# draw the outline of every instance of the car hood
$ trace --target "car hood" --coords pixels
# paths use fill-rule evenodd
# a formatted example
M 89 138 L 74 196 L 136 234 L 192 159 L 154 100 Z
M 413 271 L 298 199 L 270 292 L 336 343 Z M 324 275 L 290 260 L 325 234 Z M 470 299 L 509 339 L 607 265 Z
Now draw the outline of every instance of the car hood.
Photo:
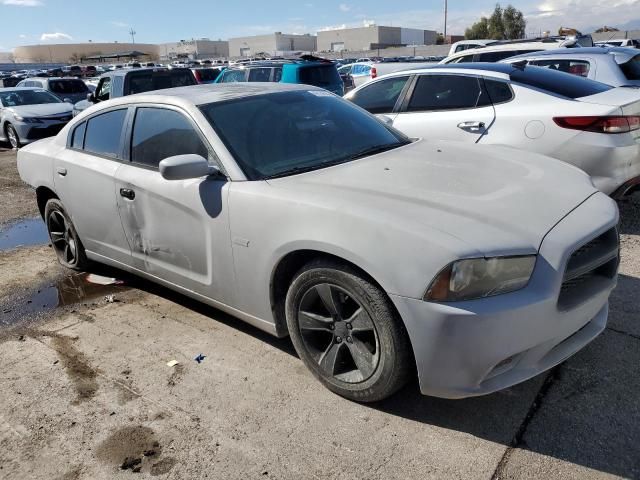
M 20 116 L 29 117 L 37 117 L 71 113 L 73 106 L 68 103 L 53 103 L 49 104 L 41 104 L 10 107 L 9 110 Z
M 420 140 L 409 145 L 380 154 L 333 167 L 268 181 L 273 187 L 292 190 L 294 199 L 299 202 L 306 200 L 324 208 L 333 208 L 345 214 L 383 218 L 397 228 L 399 222 L 403 223 L 402 230 L 408 234 L 427 235 L 434 230 L 457 238 L 469 247 L 469 251 L 487 255 L 524 254 L 537 252 L 545 235 L 565 216 L 597 191 L 586 174 L 575 167 L 541 155 L 498 146 L 484 146 L 459 142 L 436 142 Z

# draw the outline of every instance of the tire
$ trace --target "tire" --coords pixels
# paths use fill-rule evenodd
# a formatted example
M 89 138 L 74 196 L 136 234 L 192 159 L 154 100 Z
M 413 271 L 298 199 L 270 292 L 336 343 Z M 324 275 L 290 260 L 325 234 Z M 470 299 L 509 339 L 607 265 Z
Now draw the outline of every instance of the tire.
M 18 149 L 22 146 L 17 132 L 13 126 L 8 122 L 5 127 L 5 136 L 13 149 Z
M 49 200 L 46 205 L 44 211 L 44 218 L 51 242 L 52 247 L 57 257 L 60 264 L 68 268 L 76 270 L 86 270 L 89 265 L 83 245 L 71 220 L 60 200 L 54 198 Z
M 305 265 L 296 275 L 288 290 L 285 303 L 286 319 L 289 333 L 297 353 L 316 378 L 334 393 L 358 402 L 372 402 L 381 400 L 393 394 L 405 384 L 412 369 L 412 352 L 407 332 L 385 292 L 355 269 L 343 263 L 329 260 L 317 260 Z

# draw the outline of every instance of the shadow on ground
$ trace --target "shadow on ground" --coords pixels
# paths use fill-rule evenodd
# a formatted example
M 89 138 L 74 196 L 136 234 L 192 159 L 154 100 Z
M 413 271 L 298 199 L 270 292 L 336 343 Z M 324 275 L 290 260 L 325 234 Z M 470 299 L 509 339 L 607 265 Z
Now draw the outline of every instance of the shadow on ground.
M 603 472 L 630 478 L 640 477 L 640 377 L 637 373 L 640 362 L 640 337 L 631 333 L 639 317 L 624 309 L 612 308 L 608 325 L 614 325 L 583 350 L 552 371 L 509 389 L 488 396 L 459 400 L 448 400 L 422 396 L 415 380 L 387 401 L 362 407 L 373 408 L 413 421 L 466 433 L 491 441 Z M 289 339 L 278 339 L 218 310 L 141 279 L 124 275 L 129 285 L 172 301 L 260 340 L 290 355 L 297 355 Z M 621 274 L 618 287 L 625 298 L 636 298 L 640 292 L 640 279 Z M 97 273 L 122 277 L 122 273 L 108 269 Z M 612 302 L 620 302 L 617 291 L 612 297 Z

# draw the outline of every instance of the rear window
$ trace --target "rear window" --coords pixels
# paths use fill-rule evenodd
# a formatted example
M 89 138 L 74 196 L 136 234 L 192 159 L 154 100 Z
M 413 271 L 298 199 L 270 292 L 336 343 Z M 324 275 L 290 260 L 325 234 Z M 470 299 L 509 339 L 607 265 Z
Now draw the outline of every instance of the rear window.
M 619 65 L 626 78 L 629 80 L 640 80 L 640 55 L 637 55 L 627 62 Z
M 587 77 L 590 69 L 590 62 L 582 60 L 560 59 L 545 59 L 543 60 L 535 60 L 528 62 L 533 65 L 544 67 L 551 69 L 584 77 Z
M 510 75 L 512 81 L 535 88 L 541 89 L 554 94 L 573 99 L 598 94 L 610 90 L 612 87 L 599 82 L 573 75 L 540 67 L 529 67 L 522 69 L 515 69 Z
M 323 87 L 340 84 L 341 80 L 336 67 L 332 64 L 328 64 L 328 65 L 304 67 L 300 69 L 299 78 L 301 83 L 316 86 Z
M 180 71 L 173 70 L 169 71 L 144 72 L 133 74 L 129 77 L 129 88 L 130 94 L 140 93 L 150 91 L 169 88 L 173 88 L 192 85 L 196 84 L 191 71 Z
M 476 55 L 474 61 L 481 62 L 497 62 L 503 59 L 518 55 L 536 52 L 541 51 L 536 49 L 525 49 L 523 50 L 515 50 L 501 51 L 481 53 Z
M 248 82 L 269 82 L 271 77 L 272 68 L 260 67 L 262 68 L 250 68 L 249 73 Z
M 89 91 L 88 88 L 84 82 L 80 80 L 51 80 L 49 83 L 49 89 L 53 92 L 59 94 L 70 94 L 85 93 Z
M 198 69 L 197 71 L 200 77 L 201 82 L 202 81 L 214 81 L 218 76 L 220 72 L 220 69 Z

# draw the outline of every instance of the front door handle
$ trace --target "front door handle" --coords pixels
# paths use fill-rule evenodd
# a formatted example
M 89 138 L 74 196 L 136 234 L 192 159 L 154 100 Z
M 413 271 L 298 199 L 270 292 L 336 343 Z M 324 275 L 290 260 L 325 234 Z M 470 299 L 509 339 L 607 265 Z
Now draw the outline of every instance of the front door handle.
M 57 167 L 56 170 L 58 174 L 58 175 L 63 176 L 63 177 L 67 175 L 67 169 L 62 167 Z
M 131 189 L 123 188 L 120 189 L 120 194 L 121 196 L 130 200 L 134 200 L 135 196 L 135 192 Z
M 474 121 L 466 121 L 458 124 L 458 128 L 469 131 L 473 132 L 477 132 L 485 129 L 485 124 L 484 122 Z

